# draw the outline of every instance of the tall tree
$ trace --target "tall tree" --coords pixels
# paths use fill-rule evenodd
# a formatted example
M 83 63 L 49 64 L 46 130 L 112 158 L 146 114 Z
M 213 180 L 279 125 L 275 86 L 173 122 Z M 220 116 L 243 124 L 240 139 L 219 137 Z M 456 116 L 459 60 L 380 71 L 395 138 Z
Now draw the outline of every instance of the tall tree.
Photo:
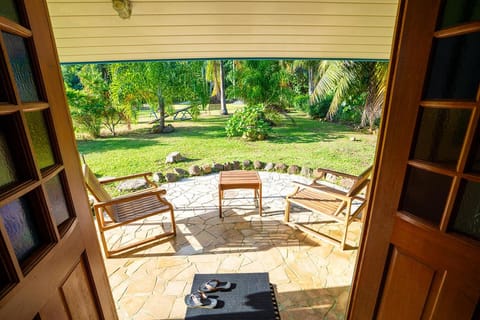
M 311 98 L 315 102 L 321 100 L 322 96 L 333 92 L 333 98 L 327 113 L 327 117 L 331 121 L 339 109 L 340 105 L 351 96 L 365 95 L 362 117 L 361 126 L 369 125 L 372 131 L 376 120 L 380 116 L 385 94 L 386 83 L 387 63 L 381 62 L 335 61 L 322 61 L 318 69 L 320 76 Z

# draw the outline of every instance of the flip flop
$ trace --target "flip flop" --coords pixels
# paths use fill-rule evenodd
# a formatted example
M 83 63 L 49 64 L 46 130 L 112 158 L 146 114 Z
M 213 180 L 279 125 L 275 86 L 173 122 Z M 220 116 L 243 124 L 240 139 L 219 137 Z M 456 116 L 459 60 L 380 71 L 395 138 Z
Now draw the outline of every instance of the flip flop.
M 229 290 L 231 287 L 231 283 L 229 282 L 222 282 L 216 279 L 212 279 L 204 283 L 199 287 L 199 291 L 204 292 L 209 292 Z
M 217 304 L 217 299 L 212 298 L 208 298 L 203 292 L 195 292 L 197 293 L 192 293 L 186 296 L 185 297 L 185 302 L 188 307 L 195 308 L 210 308 L 210 309 L 214 308 Z

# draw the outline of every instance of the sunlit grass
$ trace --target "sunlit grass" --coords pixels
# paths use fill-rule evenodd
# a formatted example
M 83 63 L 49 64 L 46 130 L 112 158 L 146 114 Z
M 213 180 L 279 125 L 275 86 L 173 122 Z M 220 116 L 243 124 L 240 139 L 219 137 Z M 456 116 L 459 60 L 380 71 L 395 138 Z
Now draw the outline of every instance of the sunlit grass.
M 168 134 L 150 134 L 148 130 L 152 125 L 147 122 L 155 119 L 146 114 L 142 115 L 138 124 L 130 132 L 122 131 L 119 136 L 90 140 L 77 140 L 79 152 L 85 155 L 86 161 L 99 176 L 116 176 L 145 171 L 160 172 L 170 172 L 176 167 L 187 168 L 194 164 L 210 164 L 214 162 L 223 163 L 229 161 L 257 160 L 276 163 L 281 162 L 290 165 L 307 166 L 311 168 L 324 167 L 357 175 L 373 161 L 377 137 L 371 134 L 357 131 L 347 126 L 313 120 L 300 113 L 292 113 L 295 122 L 284 119 L 278 126 L 274 127 L 271 137 L 264 141 L 251 142 L 238 138 L 227 138 L 224 129 L 228 116 L 220 116 L 217 111 L 209 115 L 203 112 L 198 121 L 173 121 L 169 117 L 166 121 L 175 127 L 175 132 Z M 166 155 L 174 151 L 178 151 L 187 158 L 185 162 L 174 164 L 165 164 Z M 234 107 L 230 106 L 229 113 L 233 112 Z

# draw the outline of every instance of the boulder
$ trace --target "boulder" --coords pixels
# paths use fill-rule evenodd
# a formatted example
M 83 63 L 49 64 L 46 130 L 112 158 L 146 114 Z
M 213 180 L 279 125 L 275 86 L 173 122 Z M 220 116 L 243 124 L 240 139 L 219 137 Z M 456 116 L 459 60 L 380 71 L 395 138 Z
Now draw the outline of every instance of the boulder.
M 266 164 L 264 168 L 265 171 L 272 171 L 274 169 L 275 165 L 274 163 L 270 162 Z
M 160 172 L 155 172 L 157 173 L 153 173 L 152 177 L 154 182 L 164 182 L 165 180 L 165 176 Z
M 312 175 L 312 169 L 309 168 L 305 166 L 303 166 L 300 173 L 302 176 L 309 177 Z
M 177 151 L 175 152 L 171 152 L 171 153 L 167 155 L 165 163 L 175 163 L 180 162 L 186 159 L 181 155 L 181 153 Z
M 258 160 L 255 160 L 253 164 L 254 169 L 259 170 L 263 169 L 264 167 L 264 163 Z
M 313 170 L 313 177 L 316 178 L 323 178 L 325 173 L 321 168 L 318 168 Z
M 250 168 L 252 164 L 250 160 L 244 160 L 242 163 L 243 170 L 244 169 L 248 169 Z
M 287 171 L 287 167 L 288 168 L 286 164 L 282 163 L 278 163 L 274 166 L 274 170 L 278 172 L 283 172 L 283 173 Z
M 193 165 L 189 167 L 188 173 L 192 176 L 199 176 L 201 174 L 201 170 L 199 166 L 197 165 Z
M 210 174 L 212 171 L 212 166 L 208 164 L 203 164 L 201 168 L 204 174 Z
M 301 170 L 300 169 L 297 165 L 293 165 L 289 166 L 287 173 L 288 172 L 290 174 L 299 174 L 297 173 Z
M 181 177 L 184 177 L 188 176 L 188 171 L 184 170 L 186 169 L 179 168 L 175 168 L 173 169 L 176 174 Z
M 166 176 L 166 181 L 169 182 L 175 182 L 179 179 L 178 178 L 177 174 L 173 173 L 166 173 L 165 178 Z
M 213 171 L 217 172 L 222 171 L 224 170 L 224 166 L 223 164 L 215 163 L 213 165 Z
M 223 166 L 224 166 L 224 170 L 227 171 L 233 170 L 234 168 L 233 163 L 229 162 L 225 162 Z
M 117 186 L 117 190 L 122 191 L 131 191 L 143 189 L 149 187 L 148 183 L 143 179 L 131 179 L 122 182 Z
M 238 161 L 233 161 L 233 170 L 240 170 L 241 168 L 241 163 Z

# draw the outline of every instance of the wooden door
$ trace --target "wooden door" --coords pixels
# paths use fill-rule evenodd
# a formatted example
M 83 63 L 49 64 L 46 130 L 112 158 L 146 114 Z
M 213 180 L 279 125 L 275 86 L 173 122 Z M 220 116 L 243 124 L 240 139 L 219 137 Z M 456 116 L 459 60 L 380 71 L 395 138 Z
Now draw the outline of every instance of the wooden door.
M 479 123 L 480 101 L 480 0 L 419 1 L 400 1 L 398 18 L 391 62 L 386 104 L 376 162 L 369 212 L 353 286 L 348 314 L 348 319 L 480 319 L 480 127 Z
M 3 0 L 0 9 L 0 319 L 113 319 L 117 317 L 90 211 L 84 186 L 70 118 L 66 104 L 61 73 L 51 30 L 46 3 L 42 0 Z

